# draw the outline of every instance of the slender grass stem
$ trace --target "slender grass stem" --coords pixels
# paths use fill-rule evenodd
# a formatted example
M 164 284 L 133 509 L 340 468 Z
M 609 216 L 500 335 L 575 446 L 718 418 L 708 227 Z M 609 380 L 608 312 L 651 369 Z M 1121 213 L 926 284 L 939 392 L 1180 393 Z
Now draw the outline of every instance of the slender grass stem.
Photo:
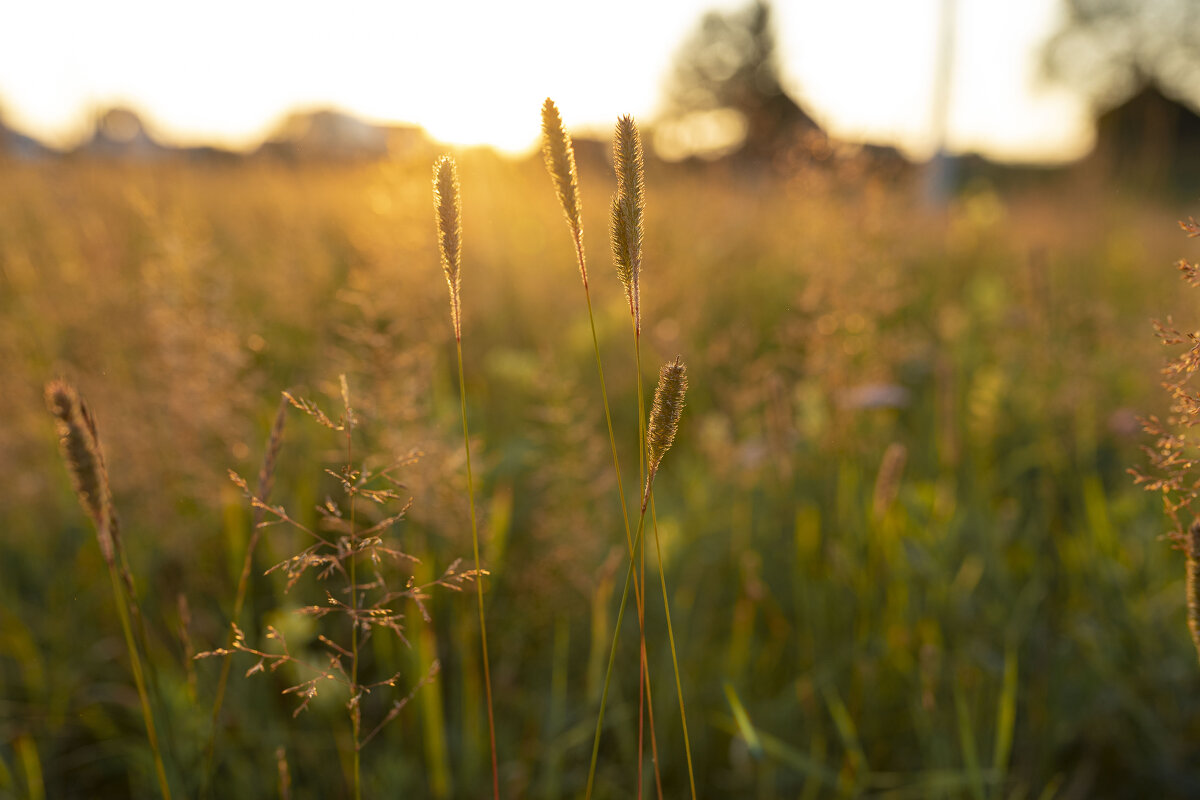
M 491 754 L 493 796 L 498 800 L 500 796 L 499 787 L 495 729 L 488 649 L 482 585 L 482 575 L 473 486 L 473 477 L 470 452 L 461 336 L 456 336 L 456 345 L 462 421 L 468 485 L 468 494 L 471 523 L 474 561 L 476 573 L 475 581 L 480 623 L 481 643 Z
M 660 374 L 659 386 L 656 392 L 653 415 L 646 438 L 653 446 L 653 451 L 648 450 L 646 456 L 647 475 L 641 501 L 638 526 L 633 548 L 634 553 L 643 549 L 646 514 L 656 473 L 662 458 L 674 439 L 687 385 L 685 368 L 681 361 L 677 360 L 664 366 Z M 585 798 L 590 800 L 593 787 L 603 720 L 621 626 L 629 594 L 629 590 L 637 565 L 637 557 L 631 556 L 614 631 L 598 715 Z
M 636 558 L 631 558 L 628 568 L 614 632 L 601 698 L 585 796 L 585 800 L 591 799 L 598 756 L 598 751 L 604 716 L 621 625 L 636 567 Z M 646 503 L 643 499 L 637 532 L 633 544 L 635 552 L 641 546 L 643 535 L 646 512 Z
M 355 800 L 361 800 L 361 747 L 360 743 L 361 711 L 358 680 L 359 650 L 358 592 L 356 562 L 356 512 L 354 480 L 352 476 L 352 447 L 353 415 L 347 400 L 345 428 L 346 436 L 348 494 L 350 527 L 348 564 L 350 599 L 351 642 L 351 692 L 350 707 L 353 743 L 353 791 Z M 343 376 L 343 392 L 346 397 L 345 381 Z
M 124 596 L 131 627 L 139 652 L 143 654 L 144 662 L 138 666 L 142 672 L 148 697 L 153 697 L 154 702 L 161 710 L 167 706 L 151 651 L 148 630 L 137 595 L 127 554 L 124 545 L 123 536 L 113 535 L 116 558 L 116 578 Z M 173 738 L 169 718 L 164 714 L 161 721 L 163 726 L 162 749 L 166 750 L 174 762 L 178 764 L 177 755 L 172 747 Z M 157 744 L 154 751 L 157 759 L 162 760 L 161 750 Z M 118 527 L 113 523 L 115 533 Z
M 671 618 L 660 540 L 658 532 L 653 495 L 650 496 L 650 504 L 655 543 L 656 554 L 670 649 L 680 711 L 687 763 L 691 797 L 695 800 L 696 796 L 694 773 L 686 716 L 685 706 L 676 647 Z
M 600 385 L 602 401 L 620 502 L 629 556 L 633 560 L 635 551 L 623 483 L 610 407 L 590 296 L 590 289 L 585 276 L 583 285 Z M 641 588 L 635 583 L 635 602 L 638 612 L 640 643 L 640 682 L 645 688 L 649 716 L 653 765 L 658 797 L 662 796 L 656 737 L 653 719 L 653 706 L 645 639 L 644 597 Z M 582 275 L 587 276 L 581 235 L 577 233 L 574 237 L 577 257 Z M 639 728 L 639 769 L 641 748 Z M 644 470 L 644 456 L 640 470 Z M 639 793 L 641 785 L 641 778 L 639 773 Z
M 635 317 L 634 321 L 635 337 L 635 359 L 638 418 L 639 485 L 644 487 L 646 472 L 646 430 L 644 396 L 640 347 L 640 331 Z M 644 715 L 642 690 L 648 670 L 648 664 L 645 651 L 645 638 L 643 629 L 642 641 L 641 668 L 642 681 L 639 685 L 639 725 L 638 748 L 638 797 L 641 798 L 642 788 L 642 776 L 643 750 L 642 731 Z M 639 605 L 639 618 L 644 618 L 645 566 L 645 542 L 643 537 L 638 553 L 638 578 L 636 582 Z
M 647 495 L 650 506 L 656 553 L 670 648 L 671 652 L 674 677 L 680 709 L 690 789 L 692 800 L 696 798 L 694 770 L 686 719 L 686 714 L 676 648 L 670 614 L 668 596 L 659 535 L 651 485 L 647 485 Z M 640 332 L 635 326 L 635 345 L 637 369 L 637 383 L 639 414 L 639 426 L 641 462 L 644 468 L 647 449 L 644 407 L 644 392 L 640 353 Z M 641 577 L 644 582 L 644 542 L 643 542 L 642 565 Z
M 116 570 L 109 568 L 118 613 L 130 658 L 131 667 L 141 706 L 148 739 L 154 759 L 156 774 L 161 794 L 164 800 L 170 800 L 171 795 L 148 694 L 143 667 L 136 644 L 124 593 Z

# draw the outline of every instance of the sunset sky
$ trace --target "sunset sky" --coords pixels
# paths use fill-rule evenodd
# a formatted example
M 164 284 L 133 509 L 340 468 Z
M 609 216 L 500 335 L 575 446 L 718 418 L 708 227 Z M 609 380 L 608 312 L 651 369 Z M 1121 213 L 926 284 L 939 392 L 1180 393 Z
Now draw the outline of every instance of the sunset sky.
M 292 108 L 331 105 L 380 121 L 417 122 L 440 140 L 462 144 L 487 143 L 515 153 L 536 142 L 541 100 L 554 97 L 569 127 L 607 129 L 622 112 L 653 120 L 664 76 L 678 47 L 707 8 L 734 9 L 743 4 L 705 0 L 607 0 L 603 3 L 539 0 L 481 1 L 345 0 L 339 4 L 268 0 L 211 0 L 203 5 L 162 0 L 111 0 L 105 3 L 43 0 L 0 4 L 0 106 L 10 124 L 58 144 L 69 143 L 82 135 L 89 111 L 120 102 L 141 109 L 155 133 L 174 142 L 250 146 Z M 921 158 L 931 151 L 932 91 L 941 0 L 778 0 L 774 5 L 785 85 L 835 135 L 898 145 Z M 957 0 L 956 53 L 949 120 L 949 146 L 1016 160 L 1064 159 L 1082 154 L 1091 134 L 1084 104 L 1068 91 L 1039 83 L 1037 53 L 1061 14 L 1057 0 Z

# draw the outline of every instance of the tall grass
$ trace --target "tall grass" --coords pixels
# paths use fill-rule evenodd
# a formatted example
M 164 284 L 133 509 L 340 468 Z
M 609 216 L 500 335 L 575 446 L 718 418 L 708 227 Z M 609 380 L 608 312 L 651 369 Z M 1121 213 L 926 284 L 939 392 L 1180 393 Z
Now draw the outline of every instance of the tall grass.
M 458 370 L 458 378 L 463 437 L 467 474 L 467 492 L 471 526 L 473 552 L 476 576 L 476 593 L 478 609 L 492 773 L 493 796 L 498 800 L 500 796 L 492 689 L 483 596 L 482 577 L 474 495 L 474 483 L 471 463 L 465 380 L 463 366 L 461 311 L 461 198 L 455 162 L 448 157 L 443 157 L 434 166 L 434 202 L 441 258 L 450 293 L 451 321 L 454 329 Z
M 706 796 L 1195 796 L 1195 649 L 1180 633 L 1188 614 L 1179 555 L 1153 542 L 1163 525 L 1154 498 L 1130 485 L 1124 467 L 1139 457 L 1133 410 L 1165 415 L 1143 322 L 1154 311 L 1183 318 L 1188 304 L 1159 269 L 1179 243 L 1161 235 L 1179 210 L 1109 201 L 1064 185 L 1018 195 L 975 189 L 948 211 L 946 224 L 922 218 L 906 189 L 839 165 L 782 165 L 780 175 L 752 177 L 720 165 L 647 164 L 641 338 L 646 363 L 686 353 L 691 381 L 684 431 L 654 483 L 661 553 L 645 547 L 670 580 L 697 793 Z M 273 386 L 334 403 L 341 386 L 325 379 L 345 372 L 361 423 L 347 460 L 344 432 L 290 424 L 268 504 L 327 537 L 362 540 L 382 509 L 358 494 L 351 538 L 343 477 L 346 464 L 373 475 L 416 448 L 420 463 L 391 473 L 414 502 L 393 533 L 434 577 L 470 546 L 456 367 L 429 233 L 429 153 L 367 167 L 202 170 L 183 165 L 7 164 L 0 184 L 0 358 L 12 374 L 0 398 L 0 793 L 84 798 L 162 794 L 103 552 L 71 499 L 41 396 L 46 375 L 67 374 L 99 415 L 148 649 L 130 617 L 131 640 L 158 676 L 147 687 L 170 791 L 193 790 L 203 765 L 221 660 L 195 664 L 193 703 L 179 598 L 198 649 L 228 644 L 230 611 L 256 525 L 225 467 L 252 476 L 277 411 Z M 548 198 L 544 165 L 459 152 L 463 195 L 470 200 L 469 377 L 474 492 L 487 557 L 491 678 L 504 794 L 580 795 L 618 598 L 613 595 L 636 533 L 624 545 L 609 442 L 595 410 L 596 351 L 605 371 L 617 454 L 626 465 L 638 457 L 635 370 L 629 364 L 629 312 L 622 286 L 590 281 L 595 337 L 574 304 L 570 270 L 558 270 L 562 211 Z M 360 683 L 404 673 L 362 698 L 360 788 L 364 796 L 480 796 L 495 786 L 485 764 L 474 610 L 459 597 L 397 600 L 407 636 L 420 635 L 413 652 L 386 631 L 359 642 Z M 310 678 L 297 663 L 228 683 L 216 739 L 213 785 L 268 796 L 348 796 L 353 791 L 349 690 L 327 683 L 299 717 L 281 691 Z M 318 632 L 352 652 L 350 615 L 291 612 L 329 602 L 311 573 L 289 590 L 283 570 L 261 575 L 316 540 L 285 523 L 261 529 L 240 623 L 247 647 L 273 654 L 282 632 L 295 658 L 325 664 Z M 628 670 L 613 668 L 594 796 L 628 796 L 639 756 L 632 643 Z M 593 231 L 606 225 L 612 183 L 603 157 L 576 140 L 581 222 Z M 683 795 L 687 766 L 681 729 L 660 724 L 657 763 L 665 797 Z M 433 657 L 443 666 L 410 704 L 368 741 L 369 733 L 425 676 Z M 673 678 L 649 636 L 648 683 Z M 644 602 L 644 630 L 663 631 L 666 610 Z M 320 527 L 330 497 L 344 513 L 338 534 Z M 449 778 L 437 788 L 428 752 L 443 752 Z M 370 581 L 370 555 L 359 554 L 354 582 Z
M 631 562 L 636 558 L 608 395 L 591 299 L 583 240 L 582 203 L 580 196 L 573 144 L 563 125 L 556 106 L 548 97 L 542 109 L 543 150 L 548 170 L 554 182 L 575 247 L 576 257 L 582 280 L 600 387 L 601 397 L 625 535 Z M 644 584 L 640 581 L 634 585 L 639 631 L 639 702 L 638 793 L 640 798 L 643 784 L 642 775 L 643 754 L 642 719 L 643 691 L 649 717 L 653 767 L 657 794 L 662 797 L 661 778 L 658 763 L 657 742 L 653 718 L 652 694 L 646 648 Z M 630 271 L 623 263 L 629 261 L 629 254 L 620 245 L 614 245 L 615 260 L 619 277 L 625 284 Z M 645 444 L 639 439 L 639 454 Z M 640 385 L 640 363 L 638 368 Z

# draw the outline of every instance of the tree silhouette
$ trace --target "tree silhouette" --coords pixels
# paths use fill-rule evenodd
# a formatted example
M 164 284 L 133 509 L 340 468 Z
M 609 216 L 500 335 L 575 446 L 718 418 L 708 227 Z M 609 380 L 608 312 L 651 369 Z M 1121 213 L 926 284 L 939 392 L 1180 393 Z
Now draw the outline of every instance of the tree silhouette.
M 745 137 L 737 153 L 747 157 L 768 159 L 796 141 L 799 130 L 816 130 L 816 124 L 782 88 L 770 5 L 763 0 L 756 0 L 743 8 L 729 12 L 708 12 L 681 46 L 664 86 L 663 119 L 678 120 L 696 112 L 730 110 L 739 114 L 745 126 Z
M 1196 104 L 1200 99 L 1200 0 L 1065 0 L 1066 18 L 1061 28 L 1048 42 L 1045 51 L 1045 67 L 1050 78 L 1082 90 L 1096 108 L 1106 108 L 1120 103 L 1153 82 L 1167 92 Z

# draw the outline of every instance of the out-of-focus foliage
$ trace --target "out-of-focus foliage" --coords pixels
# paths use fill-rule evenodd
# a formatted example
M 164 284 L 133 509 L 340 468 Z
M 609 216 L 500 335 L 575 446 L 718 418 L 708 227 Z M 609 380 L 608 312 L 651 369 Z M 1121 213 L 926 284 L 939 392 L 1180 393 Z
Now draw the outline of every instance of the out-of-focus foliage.
M 1054 785 L 1075 795 L 1194 797 L 1200 789 L 1197 669 L 1184 622 L 1182 558 L 1161 541 L 1162 507 L 1125 475 L 1141 457 L 1135 411 L 1161 412 L 1160 353 L 1147 318 L 1196 319 L 1169 266 L 1188 249 L 1173 220 L 1196 211 L 1113 204 L 1065 185 L 1007 197 L 979 187 L 937 219 L 920 216 L 910 190 L 832 166 L 754 180 L 718 164 L 690 168 L 648 164 L 642 302 L 645 375 L 681 353 L 691 382 L 678 437 L 654 488 L 699 780 L 706 797 L 813 797 L 890 792 L 899 797 L 1037 796 Z M 282 388 L 335 407 L 346 373 L 359 421 L 355 451 L 375 467 L 420 452 L 397 476 L 413 506 L 388 541 L 420 559 L 413 576 L 425 582 L 470 551 L 453 344 L 432 216 L 428 161 L 339 168 L 144 166 L 74 162 L 6 166 L 0 196 L 0 566 L 0 794 L 28 795 L 40 775 L 47 797 L 152 796 L 153 774 L 100 554 L 59 460 L 41 386 L 61 374 L 86 394 L 98 424 L 150 634 L 172 779 L 184 794 L 196 791 L 218 664 L 186 655 L 223 644 L 252 514 L 224 471 L 254 476 Z M 581 791 L 625 552 L 578 268 L 544 166 L 464 152 L 459 159 L 463 205 L 462 318 L 471 432 L 476 439 L 489 634 L 504 796 L 557 798 Z M 367 667 L 413 687 L 436 657 L 443 670 L 362 754 L 365 796 L 480 797 L 490 782 L 471 597 L 440 591 L 429 600 L 430 622 L 406 605 L 406 645 L 373 637 Z M 293 720 L 295 674 L 241 676 L 253 663 L 237 661 L 216 750 L 218 795 L 274 796 L 282 747 L 294 797 L 345 797 L 349 754 L 344 697 L 323 695 Z M 613 176 L 584 165 L 580 175 L 594 305 L 623 465 L 635 473 L 636 407 L 628 308 L 603 239 Z M 272 500 L 313 525 L 345 457 L 344 443 L 295 413 L 286 426 Z M 297 548 L 292 531 L 266 529 L 243 622 L 253 647 L 269 625 L 284 626 L 289 646 L 318 654 L 315 633 L 286 611 L 325 600 L 325 585 L 261 574 Z M 627 618 L 601 752 L 597 796 L 630 797 L 636 772 L 636 621 Z M 664 789 L 682 797 L 687 781 L 659 596 L 648 590 L 647 625 Z
M 733 112 L 743 128 L 742 139 L 736 148 L 743 156 L 765 159 L 795 144 L 799 128 L 813 129 L 814 124 L 783 87 L 781 78 L 770 4 L 762 0 L 755 0 L 742 8 L 729 12 L 713 11 L 707 13 L 680 47 L 664 87 L 663 119 L 687 122 L 689 117 L 710 112 Z
M 1200 3 L 1194 0 L 1067 0 L 1065 18 L 1059 31 L 1047 44 L 1046 65 L 1050 76 L 1084 92 L 1100 108 L 1116 105 L 1149 83 L 1156 83 L 1172 94 L 1196 104 L 1200 102 Z

